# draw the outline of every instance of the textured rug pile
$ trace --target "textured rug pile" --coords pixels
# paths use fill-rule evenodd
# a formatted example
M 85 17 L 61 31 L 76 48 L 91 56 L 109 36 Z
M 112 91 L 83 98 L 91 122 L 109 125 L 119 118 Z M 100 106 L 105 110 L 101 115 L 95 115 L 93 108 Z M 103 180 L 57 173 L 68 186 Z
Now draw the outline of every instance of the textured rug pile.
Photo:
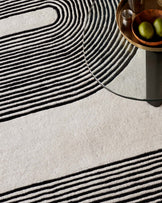
M 95 202 L 104 199 L 108 202 L 138 202 L 160 202 L 162 193 L 162 182 L 161 178 L 162 168 L 161 162 L 162 154 L 162 127 L 161 122 L 162 112 L 162 108 L 155 108 L 144 102 L 138 102 L 124 99 L 107 92 L 103 89 L 97 93 L 83 100 L 64 106 L 13 120 L 0 124 L 0 156 L 1 160 L 0 171 L 0 189 L 1 193 L 0 198 L 1 202 L 19 202 L 25 198 L 24 202 L 56 202 Z M 156 201 L 147 201 L 152 198 Z M 5 193 L 7 190 L 12 192 Z
M 0 19 L 10 18 L 15 15 L 42 9 L 53 8 L 57 14 L 53 24 L 0 37 L 0 157 L 0 202 L 28 202 L 63 202 L 67 203 L 74 202 L 105 202 L 114 203 L 121 202 L 125 203 L 129 202 L 152 203 L 162 202 L 162 107 L 156 108 L 145 102 L 135 101 L 122 98 L 113 94 L 102 88 L 92 76 L 87 67 L 83 53 L 83 32 L 88 13 L 93 3 L 91 0 L 53 0 L 49 1 L 43 0 L 22 1 L 6 0 L 0 2 Z M 123 41 L 117 41 L 117 46 L 120 50 L 122 44 L 131 47 L 112 64 L 109 68 L 111 75 L 109 74 L 103 77 L 106 84 L 116 77 L 125 69 L 127 64 L 131 61 L 137 50 L 132 45 L 128 45 Z M 114 33 L 114 41 L 117 34 L 114 12 L 119 2 L 115 0 L 108 1 L 98 1 L 98 6 L 94 17 L 98 12 L 102 15 L 105 6 L 109 11 L 105 19 L 111 19 L 107 35 Z M 97 59 L 87 52 L 91 64 L 100 71 L 100 75 L 102 80 L 102 61 L 98 63 Z M 91 42 L 90 38 L 86 35 L 87 43 Z M 112 52 L 111 57 L 117 56 Z

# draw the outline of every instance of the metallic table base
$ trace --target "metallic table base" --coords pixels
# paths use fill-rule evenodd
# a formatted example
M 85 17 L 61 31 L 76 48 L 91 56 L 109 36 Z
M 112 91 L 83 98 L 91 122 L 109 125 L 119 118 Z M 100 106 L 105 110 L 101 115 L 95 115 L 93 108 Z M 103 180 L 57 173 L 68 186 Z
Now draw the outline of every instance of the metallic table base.
M 162 103 L 161 99 L 162 101 L 162 52 L 154 52 L 146 51 L 146 83 L 147 99 L 149 100 L 157 99 L 157 101 L 148 101 L 148 103 L 156 107 L 159 107 Z M 158 100 L 159 98 L 159 102 Z

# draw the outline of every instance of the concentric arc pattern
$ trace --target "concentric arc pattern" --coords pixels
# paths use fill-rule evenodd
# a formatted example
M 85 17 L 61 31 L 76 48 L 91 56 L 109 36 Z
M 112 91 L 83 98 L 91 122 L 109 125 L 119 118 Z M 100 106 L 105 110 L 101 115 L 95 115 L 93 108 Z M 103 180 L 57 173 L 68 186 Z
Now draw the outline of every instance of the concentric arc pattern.
M 10 17 L 45 8 L 53 8 L 57 13 L 57 18 L 52 24 L 0 37 L 0 121 L 5 121 L 39 111 L 67 104 L 78 100 L 88 96 L 94 93 L 102 88 L 94 78 L 87 67 L 86 60 L 90 69 L 96 73 L 98 78 L 105 83 L 109 82 L 119 74 L 133 56 L 135 52 L 134 48 L 125 41 L 118 32 L 115 21 L 115 11 L 118 1 L 116 0 L 105 1 L 81 0 L 30 0 L 32 1 L 22 0 L 19 1 L 13 0 L 0 1 L 0 6 L 1 10 L 0 15 L 0 20 Z M 84 36 L 83 41 L 83 32 L 85 25 L 87 31 Z M 83 51 L 83 43 L 85 47 L 86 62 Z
M 89 13 L 87 22 L 84 31 L 84 41 L 83 45 L 84 49 L 84 55 L 86 63 L 89 69 L 98 82 L 104 86 L 111 82 L 128 64 L 137 51 L 137 49 L 122 37 L 119 32 L 116 21 L 115 16 L 116 9 L 119 1 L 111 0 L 109 1 L 105 0 L 99 1 L 101 0 L 96 0 L 93 5 Z

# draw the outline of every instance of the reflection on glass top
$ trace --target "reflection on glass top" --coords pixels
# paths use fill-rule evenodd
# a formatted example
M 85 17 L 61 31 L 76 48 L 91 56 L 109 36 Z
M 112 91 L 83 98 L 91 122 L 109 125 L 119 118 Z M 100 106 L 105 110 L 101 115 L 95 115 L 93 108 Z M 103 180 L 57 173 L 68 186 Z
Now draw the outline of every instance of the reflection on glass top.
M 162 100 L 162 96 L 153 96 L 148 95 L 146 90 L 148 85 L 146 79 L 146 50 L 138 49 L 131 44 L 121 35 L 116 22 L 115 14 L 119 1 L 117 0 L 101 0 L 96 0 L 93 5 L 88 15 L 87 20 L 84 31 L 83 38 L 83 48 L 85 60 L 87 66 L 95 79 L 103 86 L 110 91 L 121 96 L 133 99 L 142 100 Z M 161 81 L 162 83 L 162 79 L 160 76 Z

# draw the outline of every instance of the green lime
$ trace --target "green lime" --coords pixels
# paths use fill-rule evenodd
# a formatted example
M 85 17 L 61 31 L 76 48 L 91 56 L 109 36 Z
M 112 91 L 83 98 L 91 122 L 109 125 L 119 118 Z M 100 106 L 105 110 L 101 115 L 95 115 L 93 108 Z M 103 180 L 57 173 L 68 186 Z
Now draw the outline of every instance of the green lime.
M 153 24 L 156 32 L 158 36 L 162 37 L 162 18 L 156 18 Z
M 152 38 L 154 34 L 154 30 L 152 24 L 146 21 L 145 21 L 141 23 L 138 28 L 139 32 L 141 36 L 148 40 Z

